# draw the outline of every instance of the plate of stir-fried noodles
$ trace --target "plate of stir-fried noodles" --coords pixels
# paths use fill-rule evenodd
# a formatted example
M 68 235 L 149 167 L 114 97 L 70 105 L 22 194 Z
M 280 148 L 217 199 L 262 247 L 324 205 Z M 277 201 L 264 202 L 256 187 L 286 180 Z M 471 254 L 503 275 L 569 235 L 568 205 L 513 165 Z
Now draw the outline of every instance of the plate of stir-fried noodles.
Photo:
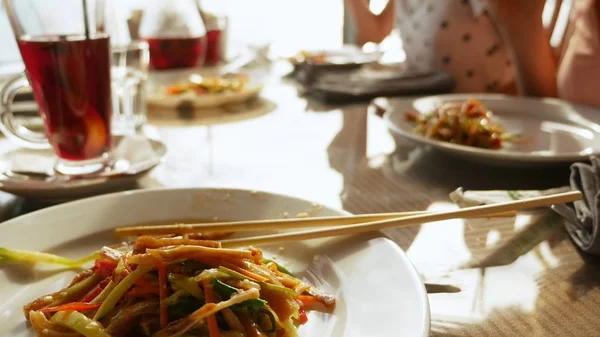
M 71 202 L 28 214 L 0 224 L 0 336 L 104 337 L 139 336 L 259 337 L 322 336 L 429 336 L 429 312 L 425 290 L 416 271 L 402 250 L 380 233 L 359 236 L 314 240 L 276 246 L 224 248 L 219 241 L 227 238 L 221 234 L 199 233 L 115 238 L 113 230 L 123 226 L 280 218 L 284 215 L 335 216 L 345 213 L 302 200 L 268 193 L 226 189 L 158 189 L 113 194 Z M 228 233 L 227 236 L 242 236 L 242 233 Z
M 493 165 L 508 166 L 527 166 L 564 164 L 584 160 L 589 156 L 600 153 L 600 116 L 597 110 L 589 107 L 571 104 L 562 100 L 547 98 L 529 98 L 492 94 L 450 94 L 419 98 L 411 102 L 389 101 L 381 104 L 388 127 L 397 140 L 410 140 L 419 145 L 428 147 L 472 161 Z

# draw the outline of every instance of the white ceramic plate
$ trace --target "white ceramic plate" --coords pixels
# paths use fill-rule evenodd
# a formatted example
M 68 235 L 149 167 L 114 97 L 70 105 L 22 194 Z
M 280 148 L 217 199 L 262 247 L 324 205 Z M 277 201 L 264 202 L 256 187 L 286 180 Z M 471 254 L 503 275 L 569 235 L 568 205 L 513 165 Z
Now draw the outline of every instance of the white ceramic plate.
M 573 105 L 559 99 L 544 99 L 526 98 L 489 94 L 471 94 L 469 95 L 443 95 L 426 97 L 414 100 L 411 106 L 399 106 L 391 105 L 387 107 L 384 116 L 388 126 L 393 135 L 410 139 L 421 145 L 427 145 L 439 150 L 473 161 L 491 165 L 508 166 L 527 166 L 557 164 L 564 164 L 585 160 L 591 155 L 600 154 L 600 116 L 600 111 L 589 107 Z M 532 138 L 530 142 L 519 144 L 504 142 L 502 149 L 492 150 L 477 148 L 429 139 L 412 132 L 414 126 L 404 118 L 406 108 L 422 113 L 431 112 L 438 105 L 449 102 L 461 102 L 469 98 L 474 98 L 480 101 L 489 109 L 509 133 L 520 133 L 523 137 Z
M 337 296 L 338 302 L 333 314 L 310 312 L 309 323 L 301 327 L 300 336 L 392 337 L 406 336 L 417 337 L 428 336 L 430 320 L 428 302 L 424 287 L 414 267 L 400 248 L 381 234 L 367 236 L 303 242 L 285 245 L 283 252 L 278 252 L 278 247 L 265 247 L 266 255 L 278 254 L 277 260 L 310 282 Z M 210 219 L 214 217 L 224 220 L 279 218 L 286 212 L 293 215 L 302 212 L 322 216 L 343 215 L 341 211 L 318 207 L 307 201 L 268 193 L 223 189 L 158 189 L 118 193 L 80 200 L 28 214 L 0 224 L 0 246 L 23 249 L 49 251 L 70 257 L 82 256 L 106 244 L 115 243 L 111 230 L 116 227 L 151 222 L 169 223 L 185 219 Z M 55 274 L 40 266 L 34 271 L 21 267 L 0 265 L 0 336 L 27 337 L 34 336 L 27 326 L 22 313 L 22 306 L 30 300 L 59 289 L 68 284 L 74 273 L 66 272 Z

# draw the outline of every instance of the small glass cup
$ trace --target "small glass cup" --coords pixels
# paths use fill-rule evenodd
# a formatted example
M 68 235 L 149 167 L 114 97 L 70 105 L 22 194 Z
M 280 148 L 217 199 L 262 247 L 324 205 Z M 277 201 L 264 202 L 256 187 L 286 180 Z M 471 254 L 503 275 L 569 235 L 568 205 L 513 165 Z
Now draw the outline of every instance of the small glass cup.
M 228 17 L 205 12 L 204 13 L 204 18 L 207 31 L 206 36 L 206 52 L 204 65 L 209 66 L 214 66 L 225 60 L 226 56 L 226 52 L 228 27 Z
M 111 79 L 112 77 L 112 106 L 113 110 L 112 125 L 113 134 L 124 135 L 134 134 L 137 131 L 144 125 L 147 119 L 146 86 L 148 76 L 149 54 L 149 50 L 147 42 L 143 41 L 135 41 L 127 45 L 121 46 L 112 46 L 111 50 L 112 56 Z
M 25 67 L 26 72 L 10 80 L 1 91 L 0 128 L 5 135 L 24 147 L 37 149 L 52 148 L 58 159 L 55 170 L 60 173 L 70 175 L 85 175 L 103 170 L 111 161 L 111 121 L 112 113 L 111 96 L 110 45 L 103 18 L 105 1 L 77 0 L 63 0 L 59 11 L 51 2 L 35 0 L 3 0 L 4 7 L 9 17 Z M 19 126 L 12 111 L 13 100 L 19 90 L 30 85 L 44 122 L 45 134 Z

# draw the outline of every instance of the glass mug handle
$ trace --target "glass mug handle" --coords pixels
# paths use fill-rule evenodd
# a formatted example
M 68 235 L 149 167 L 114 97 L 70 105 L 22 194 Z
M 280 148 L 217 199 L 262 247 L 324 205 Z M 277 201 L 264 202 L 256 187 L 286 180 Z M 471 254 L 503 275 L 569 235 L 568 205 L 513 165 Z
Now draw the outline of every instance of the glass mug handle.
M 29 81 L 24 73 L 12 79 L 4 86 L 0 92 L 1 103 L 0 118 L 0 130 L 10 139 L 20 146 L 32 149 L 46 149 L 51 147 L 45 134 L 43 133 L 30 130 L 16 122 L 12 109 L 12 104 L 17 93 L 20 89 L 30 87 Z

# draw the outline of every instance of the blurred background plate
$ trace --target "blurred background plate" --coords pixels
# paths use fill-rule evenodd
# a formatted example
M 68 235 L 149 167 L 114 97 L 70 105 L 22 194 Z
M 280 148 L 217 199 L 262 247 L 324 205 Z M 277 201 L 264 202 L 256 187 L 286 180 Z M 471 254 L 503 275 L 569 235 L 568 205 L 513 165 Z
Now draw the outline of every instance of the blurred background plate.
M 411 102 L 377 99 L 374 104 L 385 110 L 384 117 L 391 134 L 399 141 L 410 140 L 421 146 L 427 146 L 475 162 L 497 166 L 535 166 L 564 164 L 586 160 L 592 155 L 600 155 L 600 112 L 594 108 L 570 104 L 559 99 L 547 99 L 527 98 L 490 94 L 471 94 L 465 95 L 452 94 L 424 97 Z M 497 150 L 478 148 L 446 142 L 424 137 L 413 132 L 414 125 L 405 119 L 405 111 L 411 110 L 421 113 L 429 113 L 441 104 L 452 102 L 462 102 L 469 98 L 473 98 L 483 103 L 494 115 L 507 132 L 520 134 L 523 138 L 531 138 L 531 141 L 520 143 L 511 143 L 505 142 L 502 148 Z

